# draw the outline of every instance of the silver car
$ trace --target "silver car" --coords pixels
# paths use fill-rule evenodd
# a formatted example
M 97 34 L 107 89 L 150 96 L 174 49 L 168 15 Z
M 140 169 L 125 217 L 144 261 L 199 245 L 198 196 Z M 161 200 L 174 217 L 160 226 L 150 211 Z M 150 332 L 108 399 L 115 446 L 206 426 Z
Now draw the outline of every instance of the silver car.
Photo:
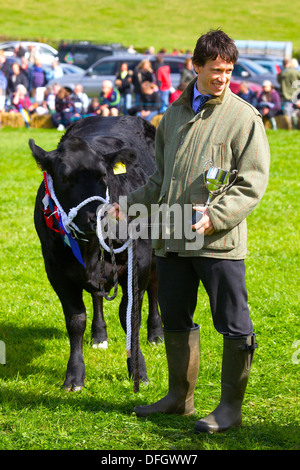
M 120 69 L 120 65 L 124 62 L 128 63 L 128 68 L 133 71 L 140 62 L 145 59 L 149 59 L 153 68 L 156 60 L 156 55 L 132 54 L 128 53 L 126 54 L 120 54 L 101 58 L 93 65 L 83 73 L 67 75 L 57 80 L 51 80 L 48 85 L 53 85 L 53 83 L 59 83 L 61 86 L 73 89 L 76 84 L 80 83 L 83 87 L 86 94 L 90 97 L 99 96 L 101 91 L 103 80 L 110 80 L 114 83 L 117 74 Z M 184 64 L 187 56 L 181 55 L 183 56 L 164 56 L 164 64 L 170 66 L 171 72 L 171 78 L 173 87 L 175 88 L 179 85 L 181 72 L 184 67 Z

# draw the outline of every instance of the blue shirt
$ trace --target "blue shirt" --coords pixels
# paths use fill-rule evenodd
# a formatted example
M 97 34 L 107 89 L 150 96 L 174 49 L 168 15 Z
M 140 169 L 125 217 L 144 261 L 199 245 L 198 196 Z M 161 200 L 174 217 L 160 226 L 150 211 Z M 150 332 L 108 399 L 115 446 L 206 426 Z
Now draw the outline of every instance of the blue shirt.
M 199 105 L 200 103 L 200 96 L 202 96 L 202 95 L 198 90 L 196 86 L 197 81 L 194 85 L 194 89 L 193 98 L 192 107 L 196 114 Z M 211 97 L 211 95 L 203 95 L 206 96 Z

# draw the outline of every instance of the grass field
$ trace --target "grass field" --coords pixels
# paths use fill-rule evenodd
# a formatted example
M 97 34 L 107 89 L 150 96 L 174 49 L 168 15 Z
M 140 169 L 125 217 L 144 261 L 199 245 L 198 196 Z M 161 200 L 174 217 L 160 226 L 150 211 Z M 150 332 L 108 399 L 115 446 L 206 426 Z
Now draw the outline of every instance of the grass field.
M 201 325 L 201 365 L 195 397 L 196 413 L 195 417 L 167 416 L 138 419 L 132 411 L 136 404 L 150 403 L 163 396 L 167 390 L 167 373 L 164 345 L 150 346 L 146 341 L 147 300 L 144 305 L 141 345 L 147 363 L 150 386 L 142 386 L 137 394 L 133 394 L 133 384 L 127 377 L 125 336 L 119 324 L 117 311 L 118 299 L 105 305 L 110 347 L 107 351 L 90 349 L 91 303 L 87 295 L 88 325 L 84 340 L 84 353 L 87 371 L 86 387 L 80 393 L 67 393 L 61 389 L 69 352 L 69 344 L 60 305 L 46 278 L 38 239 L 33 226 L 33 209 L 36 190 L 41 180 L 41 175 L 30 153 L 27 143 L 29 138 L 34 138 L 37 144 L 48 150 L 55 148 L 61 135 L 54 130 L 15 130 L 6 128 L 1 130 L 0 188 L 1 252 L 0 340 L 6 344 L 6 366 L 0 364 L 0 449 L 13 450 L 53 449 L 128 450 L 268 450 L 299 449 L 299 382 L 300 360 L 299 311 L 299 180 L 299 160 L 300 132 L 282 130 L 268 133 L 272 156 L 270 182 L 265 196 L 259 206 L 248 219 L 249 233 L 247 267 L 247 281 L 251 314 L 259 344 L 243 408 L 244 427 L 221 435 L 193 435 L 194 421 L 213 409 L 219 397 L 222 340 L 212 327 L 207 296 L 202 286 L 199 290 L 199 298 L 195 321 Z
M 194 0 L 174 0 L 170 2 L 165 0 L 158 2 L 151 0 L 112 0 L 108 4 L 102 0 L 86 0 L 83 5 L 82 0 L 74 0 L 63 6 L 60 0 L 50 0 L 46 2 L 39 0 L 20 0 L 17 4 L 13 2 L 2 2 L 0 6 L 1 34 L 2 38 L 36 39 L 57 44 L 62 40 L 88 40 L 98 42 L 118 42 L 128 46 L 132 44 L 142 51 L 153 45 L 157 51 L 164 46 L 170 53 L 173 48 L 193 49 L 197 38 L 209 29 L 220 27 L 235 39 L 246 39 L 288 41 L 294 42 L 294 50 L 300 52 L 299 19 L 299 2 L 292 0 L 287 4 L 281 0 L 273 0 L 269 7 L 265 2 L 237 0 L 216 0 L 211 4 Z

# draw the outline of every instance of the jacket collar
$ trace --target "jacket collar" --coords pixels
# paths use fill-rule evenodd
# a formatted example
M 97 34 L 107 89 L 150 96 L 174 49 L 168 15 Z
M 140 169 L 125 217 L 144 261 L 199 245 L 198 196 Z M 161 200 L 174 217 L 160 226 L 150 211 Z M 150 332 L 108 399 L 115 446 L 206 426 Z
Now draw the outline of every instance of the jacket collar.
M 192 104 L 194 85 L 197 80 L 196 76 L 188 85 L 186 88 L 179 97 L 173 104 L 173 106 L 177 106 L 181 105 L 186 106 L 192 109 Z M 227 97 L 231 92 L 231 91 L 227 85 L 224 90 L 220 96 L 213 96 L 204 104 L 207 105 L 217 105 L 222 104 L 223 101 L 226 95 Z

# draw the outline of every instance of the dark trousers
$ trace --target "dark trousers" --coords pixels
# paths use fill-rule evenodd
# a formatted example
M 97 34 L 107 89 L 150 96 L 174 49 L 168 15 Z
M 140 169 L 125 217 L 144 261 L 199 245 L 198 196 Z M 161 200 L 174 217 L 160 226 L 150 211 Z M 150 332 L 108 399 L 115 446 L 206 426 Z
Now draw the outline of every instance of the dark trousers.
M 194 328 L 193 318 L 197 303 L 199 282 L 202 282 L 209 297 L 213 323 L 218 332 L 227 336 L 246 336 L 254 334 L 247 304 L 248 299 L 245 281 L 245 267 L 244 260 L 230 260 L 199 257 L 181 257 L 174 253 L 170 253 L 165 257 L 157 257 L 158 290 L 158 299 L 161 311 L 163 326 L 168 330 L 180 330 Z

